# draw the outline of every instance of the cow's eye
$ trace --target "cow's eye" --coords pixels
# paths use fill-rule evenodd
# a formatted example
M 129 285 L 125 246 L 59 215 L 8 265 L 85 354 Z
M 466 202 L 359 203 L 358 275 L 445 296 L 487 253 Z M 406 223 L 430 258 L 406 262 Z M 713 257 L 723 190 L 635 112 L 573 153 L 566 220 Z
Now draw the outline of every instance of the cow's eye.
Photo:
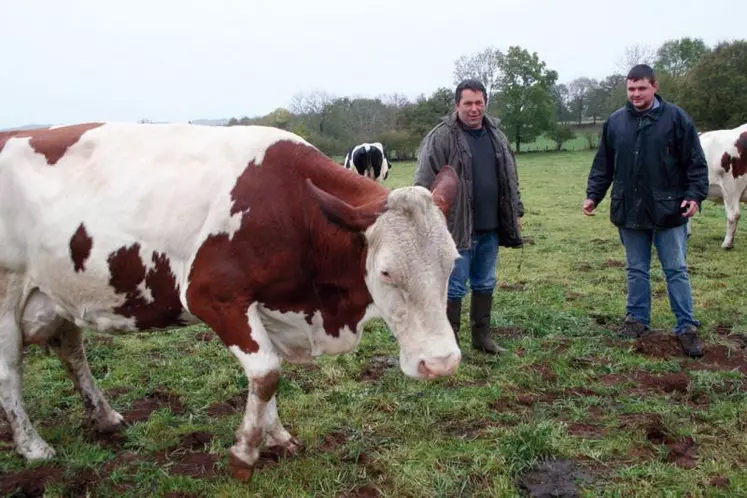
M 388 271 L 384 270 L 383 269 L 380 273 L 382 280 L 387 283 L 392 284 L 392 279 L 391 275 Z

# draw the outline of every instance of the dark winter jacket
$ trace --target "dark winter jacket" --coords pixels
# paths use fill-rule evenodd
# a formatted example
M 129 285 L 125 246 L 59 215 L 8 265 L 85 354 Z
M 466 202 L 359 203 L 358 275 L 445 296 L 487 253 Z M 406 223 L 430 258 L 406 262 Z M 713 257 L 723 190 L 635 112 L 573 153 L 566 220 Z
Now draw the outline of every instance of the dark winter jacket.
M 588 177 L 587 197 L 599 205 L 612 183 L 611 195 L 610 221 L 618 227 L 637 229 L 672 228 L 686 223 L 688 219 L 682 216 L 681 204 L 684 199 L 697 201 L 698 205 L 706 198 L 708 190 L 708 174 L 707 165 L 695 126 L 687 114 L 680 108 L 656 95 L 657 102 L 651 110 L 640 112 L 630 103 L 613 113 L 604 124 L 600 144 Z
M 459 250 L 471 248 L 473 229 L 473 209 L 472 154 L 470 146 L 454 111 L 432 129 L 424 138 L 421 144 L 413 183 L 426 188 L 430 187 L 441 168 L 447 164 L 454 167 L 460 178 L 460 186 L 456 199 L 447 216 L 447 225 Z M 514 157 L 507 139 L 498 127 L 499 120 L 485 116 L 484 123 L 491 138 L 495 152 L 498 185 L 499 215 L 498 237 L 500 245 L 508 247 L 520 247 L 523 243 L 517 219 L 524 216 L 524 207 L 520 197 L 518 176 Z

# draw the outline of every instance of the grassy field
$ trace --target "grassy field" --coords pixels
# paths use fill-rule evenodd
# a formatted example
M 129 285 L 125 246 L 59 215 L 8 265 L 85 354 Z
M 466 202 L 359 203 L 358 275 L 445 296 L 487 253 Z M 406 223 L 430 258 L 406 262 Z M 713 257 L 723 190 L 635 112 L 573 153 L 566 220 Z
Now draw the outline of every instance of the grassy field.
M 707 202 L 696 220 L 689 256 L 696 309 L 708 350 L 700 362 L 683 358 L 669 332 L 673 324 L 662 271 L 656 261 L 652 270 L 654 299 L 653 324 L 660 332 L 638 342 L 617 339 L 614 332 L 625 312 L 624 254 L 608 217 L 608 201 L 602 203 L 595 218 L 583 217 L 581 208 L 592 151 L 519 155 L 519 169 L 526 208 L 525 235 L 530 241 L 523 249 L 501 249 L 493 316 L 494 336 L 511 353 L 495 359 L 469 349 L 467 308 L 463 320 L 463 363 L 455 377 L 427 383 L 406 378 L 394 363 L 398 348 L 384 324 L 370 322 L 360 348 L 351 355 L 320 358 L 313 366 L 286 366 L 277 399 L 281 421 L 306 444 L 303 453 L 290 459 L 263 458 L 250 486 L 229 478 L 226 457 L 240 419 L 247 382 L 237 361 L 206 328 L 195 327 L 168 333 L 116 337 L 88 334 L 87 348 L 94 375 L 114 405 L 133 424 L 119 437 L 101 438 L 85 428 L 82 402 L 57 359 L 33 345 L 26 354 L 25 399 L 31 418 L 59 455 L 54 462 L 28 467 L 13 451 L 7 424 L 0 420 L 0 496 L 90 496 L 465 497 L 513 497 L 531 490 L 543 497 L 537 483 L 543 478 L 582 496 L 745 496 L 747 492 L 747 397 L 745 390 L 747 327 L 747 236 L 737 236 L 736 249 L 726 253 L 719 247 L 725 224 L 722 207 Z M 388 182 L 393 188 L 411 182 L 413 164 L 396 163 Z

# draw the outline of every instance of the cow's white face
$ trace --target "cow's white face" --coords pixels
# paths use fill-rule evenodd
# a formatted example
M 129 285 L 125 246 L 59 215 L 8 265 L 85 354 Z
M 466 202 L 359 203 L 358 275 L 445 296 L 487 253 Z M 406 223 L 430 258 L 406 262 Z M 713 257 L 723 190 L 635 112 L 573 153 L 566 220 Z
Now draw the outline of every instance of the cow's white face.
M 442 213 L 432 200 L 430 192 L 422 187 L 408 187 L 395 190 L 388 197 L 386 210 L 366 231 L 368 250 L 366 261 L 366 284 L 381 315 L 389 326 L 400 345 L 400 366 L 406 375 L 417 378 L 429 378 L 453 374 L 461 361 L 461 353 L 445 313 L 448 279 L 458 256 L 458 251 L 449 233 Z

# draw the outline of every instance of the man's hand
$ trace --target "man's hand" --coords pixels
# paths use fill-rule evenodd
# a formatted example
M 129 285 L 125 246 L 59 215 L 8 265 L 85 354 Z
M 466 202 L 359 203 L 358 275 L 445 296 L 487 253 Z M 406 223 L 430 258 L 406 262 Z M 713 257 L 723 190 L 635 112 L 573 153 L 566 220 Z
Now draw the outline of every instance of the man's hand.
M 696 212 L 698 207 L 696 201 L 686 199 L 682 201 L 680 208 L 684 211 L 683 212 L 682 216 L 689 218 L 693 216 Z
M 593 212 L 596 207 L 596 203 L 592 200 L 590 199 L 586 199 L 583 204 L 583 211 L 584 215 L 589 216 L 595 216 L 595 213 Z

